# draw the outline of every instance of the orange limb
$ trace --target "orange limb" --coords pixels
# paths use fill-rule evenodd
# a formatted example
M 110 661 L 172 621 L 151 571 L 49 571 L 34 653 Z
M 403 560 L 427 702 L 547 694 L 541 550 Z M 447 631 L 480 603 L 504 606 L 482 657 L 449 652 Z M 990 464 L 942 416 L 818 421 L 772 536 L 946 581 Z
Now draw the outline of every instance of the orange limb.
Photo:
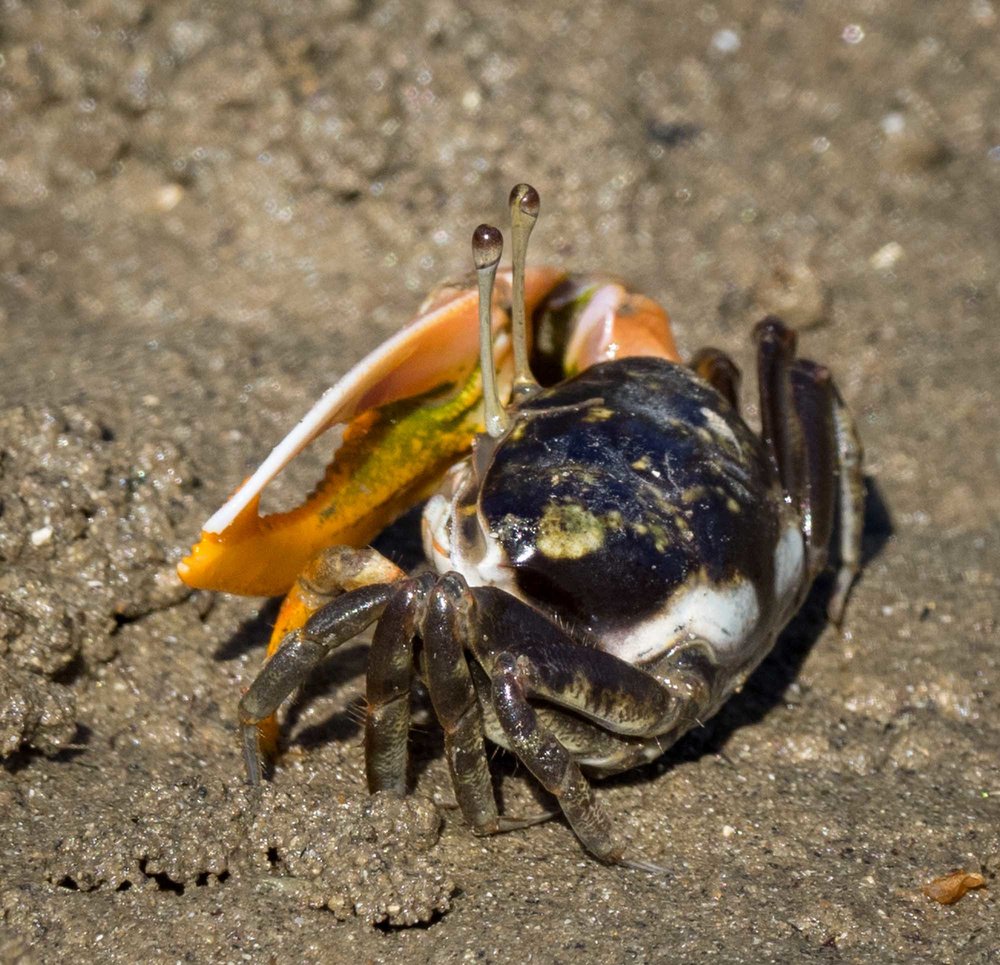
M 457 394 L 436 404 L 423 396 L 367 412 L 353 420 L 344 435 L 343 443 L 314 492 L 296 509 L 261 517 L 258 511 L 260 496 L 256 496 L 222 534 L 204 533 L 183 565 L 182 578 L 190 585 L 249 595 L 275 596 L 287 592 L 307 562 L 329 545 L 365 546 L 387 525 L 435 488 L 445 470 L 466 452 L 479 425 L 479 386 L 478 369 Z

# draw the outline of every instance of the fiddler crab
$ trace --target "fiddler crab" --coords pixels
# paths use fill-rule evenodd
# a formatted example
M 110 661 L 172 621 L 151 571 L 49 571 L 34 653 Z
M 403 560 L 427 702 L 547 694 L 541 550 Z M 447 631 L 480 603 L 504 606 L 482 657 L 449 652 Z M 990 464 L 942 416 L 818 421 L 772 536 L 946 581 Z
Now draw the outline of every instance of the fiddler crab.
M 588 781 L 650 761 L 719 708 L 764 658 L 826 564 L 837 517 L 839 568 L 827 613 L 838 624 L 859 563 L 863 499 L 861 449 L 853 424 L 827 368 L 795 356 L 796 335 L 773 317 L 755 326 L 762 434 L 754 434 L 739 415 L 737 366 L 721 351 L 704 348 L 686 365 L 680 361 L 664 309 L 614 282 L 574 277 L 550 268 L 525 270 L 525 252 L 540 205 L 534 188 L 519 184 L 511 193 L 513 268 L 496 276 L 503 243 L 499 229 L 481 224 L 472 237 L 478 289 L 445 286 L 429 298 L 417 319 L 360 363 L 329 391 L 213 517 L 178 572 L 191 586 L 257 595 L 286 593 L 263 667 L 238 706 L 249 783 L 262 781 L 262 758 L 276 753 L 275 711 L 329 653 L 375 623 L 368 659 L 365 752 L 369 790 L 405 794 L 413 677 L 423 680 L 441 728 L 457 805 L 477 835 L 525 827 L 558 812 L 518 818 L 498 814 L 485 739 L 512 751 L 556 801 L 585 848 L 602 861 L 656 870 L 630 856 Z M 330 428 L 339 446 L 322 482 L 297 510 L 260 517 L 260 492 L 299 451 Z M 421 526 L 429 568 L 409 575 L 366 544 L 393 519 L 428 495 Z

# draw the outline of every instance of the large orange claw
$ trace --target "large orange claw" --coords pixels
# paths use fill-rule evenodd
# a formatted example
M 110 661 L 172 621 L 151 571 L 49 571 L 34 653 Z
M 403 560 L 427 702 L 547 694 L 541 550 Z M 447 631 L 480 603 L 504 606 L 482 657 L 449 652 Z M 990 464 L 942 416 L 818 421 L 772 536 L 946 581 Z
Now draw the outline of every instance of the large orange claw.
M 328 391 L 256 471 L 204 525 L 200 540 L 177 568 L 181 579 L 190 586 L 245 595 L 278 595 L 286 592 L 306 563 L 322 549 L 335 544 L 363 545 L 434 486 L 444 469 L 468 449 L 479 426 L 477 295 L 472 290 L 451 290 L 436 298 L 422 315 L 353 368 L 335 387 Z M 263 490 L 300 451 L 325 431 L 344 425 L 342 442 L 321 483 L 302 505 L 290 511 L 261 516 L 258 508 Z M 526 273 L 526 301 L 528 313 L 566 276 L 561 271 L 539 268 Z M 502 325 L 505 315 L 495 308 L 494 327 Z M 510 291 L 508 272 L 500 289 Z

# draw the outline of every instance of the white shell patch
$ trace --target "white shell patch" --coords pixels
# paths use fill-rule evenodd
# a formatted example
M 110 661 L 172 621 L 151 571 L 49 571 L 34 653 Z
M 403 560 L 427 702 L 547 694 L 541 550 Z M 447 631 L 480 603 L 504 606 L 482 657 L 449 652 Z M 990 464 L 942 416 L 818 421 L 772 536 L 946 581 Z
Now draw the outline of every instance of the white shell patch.
M 432 564 L 436 571 L 443 574 L 450 569 L 450 529 L 451 507 L 449 500 L 441 493 L 432 496 L 425 505 L 421 521 L 422 540 L 425 556 Z
M 663 610 L 616 639 L 609 639 L 604 649 L 631 663 L 645 663 L 656 659 L 680 641 L 697 637 L 711 644 L 720 662 L 739 659 L 742 646 L 754 631 L 760 616 L 759 602 L 752 582 L 744 581 L 729 586 L 714 586 L 698 583 L 677 592 Z

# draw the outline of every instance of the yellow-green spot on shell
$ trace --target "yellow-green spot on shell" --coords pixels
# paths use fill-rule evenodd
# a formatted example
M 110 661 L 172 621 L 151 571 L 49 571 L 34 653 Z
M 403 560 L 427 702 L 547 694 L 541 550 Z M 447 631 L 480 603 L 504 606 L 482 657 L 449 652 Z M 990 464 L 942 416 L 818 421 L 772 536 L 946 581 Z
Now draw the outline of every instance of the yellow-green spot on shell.
M 605 528 L 600 519 L 579 504 L 565 503 L 551 503 L 545 510 L 539 523 L 537 542 L 538 549 L 546 556 L 553 559 L 579 559 L 601 548 L 605 535 Z

